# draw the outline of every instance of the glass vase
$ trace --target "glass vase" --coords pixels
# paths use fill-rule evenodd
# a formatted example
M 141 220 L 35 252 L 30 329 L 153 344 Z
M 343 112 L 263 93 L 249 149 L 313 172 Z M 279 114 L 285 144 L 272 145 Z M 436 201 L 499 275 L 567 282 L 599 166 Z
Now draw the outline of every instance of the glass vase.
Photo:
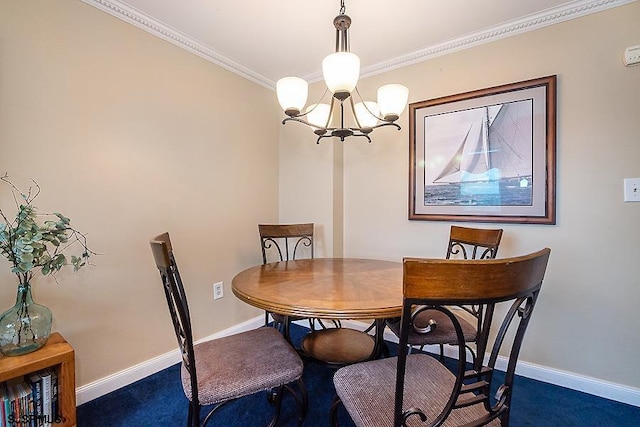
M 52 313 L 50 309 L 33 301 L 31 293 L 31 287 L 29 283 L 20 283 L 18 287 L 17 296 L 15 305 L 0 316 L 0 353 L 9 356 L 14 356 L 32 352 L 43 346 L 46 342 L 51 332 L 52 320 Z

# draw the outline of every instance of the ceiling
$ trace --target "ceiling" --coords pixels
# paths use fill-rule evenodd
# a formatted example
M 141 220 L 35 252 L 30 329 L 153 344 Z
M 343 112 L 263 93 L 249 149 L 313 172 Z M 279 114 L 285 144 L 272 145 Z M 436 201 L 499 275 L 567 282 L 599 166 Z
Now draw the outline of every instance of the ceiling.
M 332 23 L 340 8 L 340 0 L 125 0 L 81 0 L 267 87 L 273 88 L 275 80 L 288 75 L 300 76 L 311 82 L 321 79 L 321 60 L 335 49 L 335 29 Z M 351 51 L 360 56 L 363 76 L 369 75 L 497 39 L 628 3 L 635 0 L 482 0 L 345 0 L 346 13 L 353 20 L 349 31 Z

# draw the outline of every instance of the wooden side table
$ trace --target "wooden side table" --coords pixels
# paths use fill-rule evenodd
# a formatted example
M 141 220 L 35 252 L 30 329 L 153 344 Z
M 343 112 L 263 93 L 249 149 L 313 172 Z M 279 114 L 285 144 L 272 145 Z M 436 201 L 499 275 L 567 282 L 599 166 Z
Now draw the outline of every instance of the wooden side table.
M 23 376 L 47 368 L 54 368 L 58 375 L 58 393 L 60 412 L 63 420 L 61 424 L 52 424 L 55 426 L 76 427 L 76 405 L 75 382 L 75 362 L 74 349 L 58 332 L 51 334 L 45 346 L 34 352 L 18 356 L 5 356 L 0 359 L 0 382 Z

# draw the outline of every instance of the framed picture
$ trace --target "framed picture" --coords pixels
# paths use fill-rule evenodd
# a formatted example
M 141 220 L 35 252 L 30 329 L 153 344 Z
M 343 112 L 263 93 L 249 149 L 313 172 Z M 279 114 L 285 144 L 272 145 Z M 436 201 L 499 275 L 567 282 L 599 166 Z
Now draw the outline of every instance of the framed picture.
M 519 223 L 555 224 L 556 75 L 409 104 L 410 155 L 409 220 L 465 221 Z

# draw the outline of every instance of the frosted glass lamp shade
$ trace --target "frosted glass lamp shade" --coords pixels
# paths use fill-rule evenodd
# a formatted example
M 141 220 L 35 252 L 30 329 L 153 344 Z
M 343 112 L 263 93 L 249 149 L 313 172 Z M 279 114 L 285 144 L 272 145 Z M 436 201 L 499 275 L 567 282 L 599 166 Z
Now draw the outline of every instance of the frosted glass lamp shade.
M 390 121 L 397 120 L 406 107 L 408 100 L 408 88 L 399 84 L 388 84 L 378 88 L 377 97 L 380 113 L 385 120 Z
M 286 77 L 277 81 L 276 86 L 277 97 L 281 107 L 289 117 L 298 115 L 303 108 L 307 100 L 308 92 L 308 85 L 305 80 L 297 77 Z
M 354 108 L 357 119 L 361 127 L 366 128 L 370 128 L 375 126 L 378 122 L 379 110 L 377 102 L 368 101 L 364 101 L 356 104 Z
M 323 75 L 326 84 L 329 90 L 339 99 L 346 99 L 356 86 L 359 78 L 360 68 L 360 60 L 358 56 L 349 52 L 336 52 L 325 57 L 322 63 Z
M 311 124 L 315 126 L 323 128 L 327 127 L 330 113 L 330 106 L 327 104 L 313 104 L 306 108 L 307 116 L 307 121 Z

